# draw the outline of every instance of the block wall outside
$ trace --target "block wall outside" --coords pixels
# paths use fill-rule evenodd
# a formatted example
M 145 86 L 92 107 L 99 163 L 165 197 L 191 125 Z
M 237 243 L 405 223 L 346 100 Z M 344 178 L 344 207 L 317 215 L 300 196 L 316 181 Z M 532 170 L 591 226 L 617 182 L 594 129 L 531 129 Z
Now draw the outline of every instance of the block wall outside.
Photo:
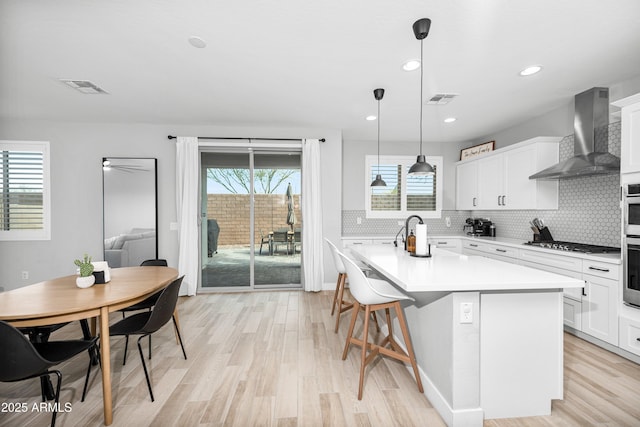
M 250 196 L 246 194 L 209 194 L 207 202 L 207 218 L 216 220 L 220 229 L 218 240 L 218 246 L 231 245 L 248 245 Z M 281 194 L 256 194 L 254 198 L 255 202 L 255 242 L 260 244 L 261 230 L 265 235 L 269 232 L 283 228 L 291 228 L 287 223 L 288 207 L 286 196 Z M 294 228 L 302 228 L 302 219 L 300 207 L 300 195 L 294 195 L 293 198 L 296 221 Z

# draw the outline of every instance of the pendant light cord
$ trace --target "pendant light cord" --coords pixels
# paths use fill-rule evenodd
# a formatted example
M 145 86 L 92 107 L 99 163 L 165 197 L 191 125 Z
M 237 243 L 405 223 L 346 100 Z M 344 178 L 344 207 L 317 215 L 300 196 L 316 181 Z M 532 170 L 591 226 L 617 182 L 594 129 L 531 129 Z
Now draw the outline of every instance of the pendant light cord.
M 420 69 L 420 127 L 420 155 L 422 155 L 422 150 L 423 128 L 423 71 L 424 67 L 423 60 L 423 39 L 420 40 L 421 46 Z
M 377 133 L 378 151 L 378 158 L 377 173 L 380 174 L 380 100 L 378 99 L 378 107 L 377 128 Z

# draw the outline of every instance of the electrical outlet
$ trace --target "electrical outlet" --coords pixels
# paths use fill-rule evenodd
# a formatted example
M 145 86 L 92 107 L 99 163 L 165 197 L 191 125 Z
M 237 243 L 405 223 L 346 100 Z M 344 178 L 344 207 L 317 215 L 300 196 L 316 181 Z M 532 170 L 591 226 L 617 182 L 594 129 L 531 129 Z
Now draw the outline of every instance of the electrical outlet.
M 460 306 L 460 323 L 472 323 L 473 321 L 473 310 L 472 308 L 473 304 L 471 303 L 461 303 Z
M 451 227 L 451 221 L 450 217 L 445 217 L 445 223 L 447 228 Z
M 22 271 L 21 276 L 23 281 L 24 280 L 28 280 L 29 278 L 29 272 L 27 271 Z
M 357 217 L 356 221 L 358 225 L 362 224 L 362 219 L 361 217 Z

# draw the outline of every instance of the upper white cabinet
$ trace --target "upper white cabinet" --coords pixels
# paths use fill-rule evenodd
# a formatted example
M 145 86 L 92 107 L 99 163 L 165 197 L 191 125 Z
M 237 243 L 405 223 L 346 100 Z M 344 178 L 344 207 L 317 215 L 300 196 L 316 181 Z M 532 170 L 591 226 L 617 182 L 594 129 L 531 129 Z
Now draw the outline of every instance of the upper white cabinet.
M 463 163 L 458 163 L 456 170 L 456 208 L 459 210 L 471 210 L 478 209 L 478 162 L 467 161 Z
M 558 209 L 558 181 L 530 180 L 529 176 L 547 167 L 558 163 L 558 145 L 561 137 L 538 137 L 497 150 L 480 158 L 458 162 L 456 166 L 456 209 L 461 210 L 491 210 Z
M 640 93 L 617 101 L 611 104 L 621 108 L 621 174 L 629 173 L 640 172 Z

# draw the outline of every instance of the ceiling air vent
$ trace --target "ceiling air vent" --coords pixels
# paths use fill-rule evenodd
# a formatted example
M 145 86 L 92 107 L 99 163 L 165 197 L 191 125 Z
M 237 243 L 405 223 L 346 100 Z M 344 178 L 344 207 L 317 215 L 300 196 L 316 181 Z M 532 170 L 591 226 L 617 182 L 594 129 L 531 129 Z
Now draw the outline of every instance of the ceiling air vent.
M 77 90 L 85 94 L 107 94 L 109 93 L 98 86 L 93 83 L 89 81 L 80 80 L 76 80 L 60 79 L 60 81 Z
M 426 105 L 443 105 L 447 104 L 453 100 L 454 98 L 458 96 L 458 94 L 446 93 L 439 93 L 441 94 L 436 94 L 429 99 L 426 103 Z

